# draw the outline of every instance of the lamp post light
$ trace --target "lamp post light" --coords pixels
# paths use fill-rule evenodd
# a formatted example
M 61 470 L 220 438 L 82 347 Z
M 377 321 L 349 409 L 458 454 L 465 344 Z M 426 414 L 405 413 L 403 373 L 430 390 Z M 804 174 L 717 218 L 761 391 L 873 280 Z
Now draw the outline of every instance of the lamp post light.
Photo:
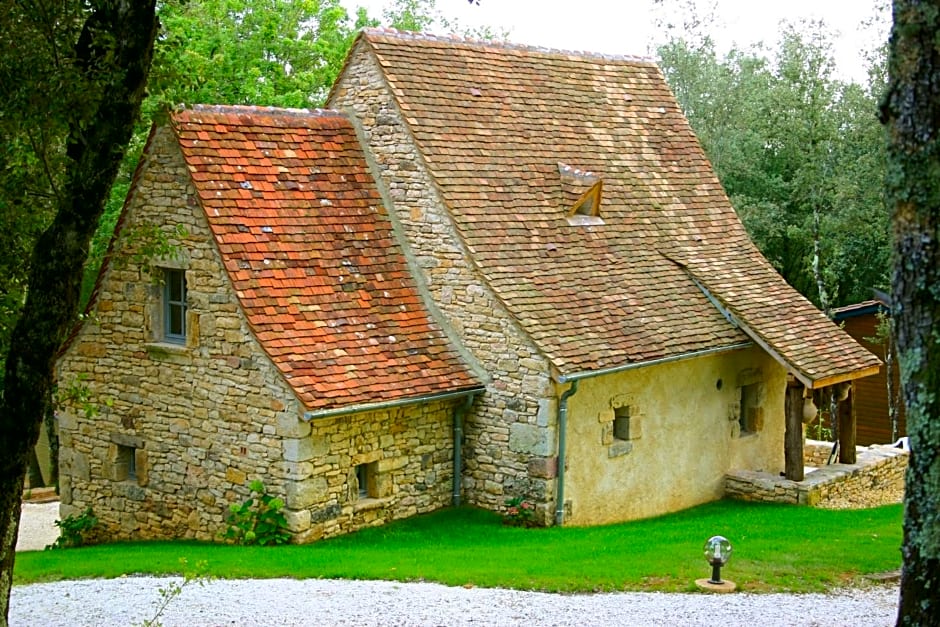
M 716 535 L 706 541 L 703 549 L 705 559 L 712 567 L 712 574 L 710 579 L 696 579 L 697 586 L 704 590 L 716 592 L 731 592 L 735 590 L 736 586 L 734 582 L 722 580 L 720 570 L 730 559 L 733 549 L 732 545 L 725 537 Z

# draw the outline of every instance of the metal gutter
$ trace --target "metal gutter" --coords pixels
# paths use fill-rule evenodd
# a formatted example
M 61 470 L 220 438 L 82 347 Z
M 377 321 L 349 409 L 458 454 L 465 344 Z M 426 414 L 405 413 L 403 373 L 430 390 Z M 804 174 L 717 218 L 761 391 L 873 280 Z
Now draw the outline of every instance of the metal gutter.
M 566 443 L 568 399 L 576 393 L 578 388 L 578 380 L 572 380 L 570 388 L 560 396 L 558 411 L 558 428 L 559 436 L 556 478 L 557 478 L 555 519 L 555 525 L 562 526 L 564 519 L 564 483 L 565 475 Z
M 342 415 L 380 410 L 418 403 L 440 401 L 474 395 L 479 392 L 484 390 L 484 386 L 480 386 L 465 390 L 398 399 L 390 401 L 366 404 L 350 405 L 332 409 L 304 412 L 302 416 L 303 420 L 308 422 L 315 419 L 327 418 Z
M 475 393 L 470 393 L 465 399 L 463 403 L 457 406 L 454 413 L 454 434 L 453 487 L 452 503 L 455 507 L 461 505 L 462 481 L 462 454 L 463 432 L 463 421 L 464 417 L 471 407 L 475 399 Z
M 685 359 L 711 355 L 752 347 L 754 342 L 745 342 L 737 344 L 680 354 L 673 356 L 640 362 L 631 363 L 599 370 L 581 372 L 570 375 L 559 374 L 554 377 L 558 383 L 567 383 L 604 375 L 677 361 Z

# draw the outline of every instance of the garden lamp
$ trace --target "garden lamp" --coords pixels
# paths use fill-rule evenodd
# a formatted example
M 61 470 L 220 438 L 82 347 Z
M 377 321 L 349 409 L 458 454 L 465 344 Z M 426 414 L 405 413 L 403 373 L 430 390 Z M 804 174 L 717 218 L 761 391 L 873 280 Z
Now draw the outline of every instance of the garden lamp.
M 706 560 L 712 567 L 712 576 L 707 582 L 711 584 L 720 584 L 724 583 L 721 578 L 720 570 L 729 560 L 733 550 L 730 542 L 724 536 L 713 536 L 707 540 L 704 546 L 704 555 Z

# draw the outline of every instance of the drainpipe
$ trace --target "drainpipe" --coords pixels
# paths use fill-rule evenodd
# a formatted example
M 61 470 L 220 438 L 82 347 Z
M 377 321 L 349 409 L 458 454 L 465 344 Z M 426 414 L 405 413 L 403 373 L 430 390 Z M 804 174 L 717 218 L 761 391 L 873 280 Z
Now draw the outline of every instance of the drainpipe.
M 456 507 L 461 504 L 462 482 L 462 453 L 463 431 L 463 420 L 466 413 L 471 408 L 476 395 L 472 393 L 465 397 L 464 401 L 455 408 L 454 417 L 453 435 L 454 439 L 453 484 L 452 504 Z
M 564 485 L 566 450 L 566 442 L 568 399 L 576 393 L 578 388 L 578 380 L 572 380 L 570 388 L 561 395 L 558 408 L 558 447 L 557 478 L 555 524 L 559 526 L 563 525 L 564 515 Z

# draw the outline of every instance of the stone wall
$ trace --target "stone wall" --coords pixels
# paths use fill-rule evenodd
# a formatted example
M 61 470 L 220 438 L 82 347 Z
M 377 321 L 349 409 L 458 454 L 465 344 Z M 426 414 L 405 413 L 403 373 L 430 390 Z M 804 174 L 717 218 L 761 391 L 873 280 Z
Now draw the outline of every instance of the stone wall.
M 284 471 L 296 483 L 288 484 L 286 502 L 287 518 L 298 542 L 306 542 L 434 510 L 451 504 L 453 469 L 453 439 L 452 420 L 455 408 L 453 402 L 436 402 L 395 408 L 350 416 L 316 419 L 307 424 L 309 435 L 296 441 L 296 448 L 288 441 Z M 366 465 L 366 494 L 360 495 L 355 467 Z
M 58 417 L 61 442 L 61 517 L 92 507 L 100 520 L 102 539 L 194 538 L 212 540 L 224 529 L 229 505 L 249 497 L 249 482 L 261 478 L 270 492 L 285 499 L 295 541 L 306 541 L 434 509 L 448 502 L 452 469 L 452 403 L 438 403 L 303 422 L 303 407 L 253 337 L 232 289 L 171 132 L 164 128 L 154 136 L 138 178 L 115 249 L 118 253 L 101 280 L 92 314 L 58 364 L 59 384 L 65 404 Z M 161 267 L 184 269 L 188 290 L 187 335 L 185 345 L 161 342 Z M 177 254 L 150 267 L 146 258 L 133 256 L 149 240 L 148 227 L 164 230 Z M 367 464 L 376 497 L 360 499 L 355 466 Z
M 832 452 L 833 446 L 832 442 L 807 439 L 804 442 L 803 456 L 804 460 L 804 466 L 816 468 L 822 467 L 828 464 L 828 460 Z
M 822 465 L 807 472 L 802 482 L 794 482 L 772 474 L 741 470 L 729 472 L 725 479 L 725 492 L 728 497 L 750 501 L 793 503 L 830 508 L 863 508 L 898 502 L 903 495 L 904 478 L 909 456 L 908 452 L 888 446 L 875 445 L 867 448 L 859 447 L 857 451 L 857 463 Z M 809 447 L 814 449 L 811 456 L 826 448 L 822 442 L 823 446 Z
M 480 364 L 489 377 L 486 393 L 477 403 L 466 424 L 464 477 L 465 495 L 470 503 L 493 509 L 501 508 L 506 497 L 523 495 L 537 503 L 538 519 L 550 522 L 554 505 L 556 438 L 555 393 L 549 375 L 548 362 L 523 333 L 478 272 L 424 164 L 406 124 L 365 41 L 360 39 L 331 95 L 328 106 L 346 111 L 354 119 L 370 158 L 395 227 L 403 238 L 405 251 L 432 312 L 460 346 L 472 355 L 469 361 Z

